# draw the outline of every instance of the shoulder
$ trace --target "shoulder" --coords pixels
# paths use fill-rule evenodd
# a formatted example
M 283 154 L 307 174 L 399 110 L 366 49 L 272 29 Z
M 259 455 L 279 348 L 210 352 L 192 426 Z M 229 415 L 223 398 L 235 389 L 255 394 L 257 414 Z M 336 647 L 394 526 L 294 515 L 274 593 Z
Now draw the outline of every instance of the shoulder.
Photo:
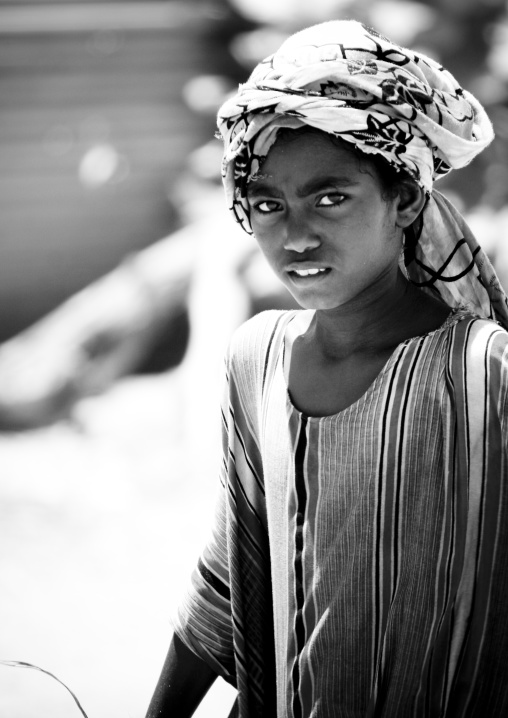
M 466 444 L 457 444 L 467 451 L 477 452 L 478 447 L 488 447 L 490 456 L 497 462 L 501 451 L 506 452 L 508 448 L 506 441 L 508 425 L 508 332 L 494 321 L 473 316 L 464 318 L 451 328 L 447 369 L 449 388 L 460 437 L 466 437 Z
M 480 405 L 483 401 L 482 397 L 490 396 L 495 403 L 506 404 L 508 387 L 508 332 L 494 321 L 471 315 L 462 318 L 452 326 L 449 333 L 450 339 L 448 347 L 448 367 L 455 393 L 460 392 L 471 399 L 477 399 Z
M 233 335 L 229 345 L 228 356 L 230 361 L 241 363 L 246 361 L 255 362 L 261 360 L 275 343 L 280 343 L 283 339 L 286 325 L 295 315 L 296 310 L 287 311 L 277 310 L 267 310 L 256 315 L 240 326 Z
M 508 332 L 496 322 L 467 313 L 457 317 L 450 327 L 450 350 L 455 354 L 461 354 L 467 361 L 476 361 L 487 358 L 507 362 L 508 340 Z
M 234 415 L 238 418 L 239 416 L 250 417 L 249 421 L 256 423 L 254 418 L 257 414 L 270 356 L 277 357 L 284 338 L 285 328 L 295 313 L 289 311 L 269 310 L 256 315 L 243 324 L 236 330 L 231 339 L 226 357 L 226 364 L 227 392 L 228 400 L 234 408 Z

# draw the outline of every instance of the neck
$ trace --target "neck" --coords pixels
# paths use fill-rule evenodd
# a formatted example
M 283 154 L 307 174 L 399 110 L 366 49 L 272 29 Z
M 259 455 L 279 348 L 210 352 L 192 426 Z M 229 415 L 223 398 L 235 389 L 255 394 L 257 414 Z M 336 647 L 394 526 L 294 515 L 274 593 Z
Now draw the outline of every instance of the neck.
M 358 351 L 373 351 L 388 347 L 399 342 L 401 330 L 408 325 L 419 301 L 421 292 L 408 282 L 398 269 L 395 274 L 346 304 L 331 310 L 317 310 L 309 328 L 310 338 L 316 342 L 322 353 L 330 358 L 346 357 Z

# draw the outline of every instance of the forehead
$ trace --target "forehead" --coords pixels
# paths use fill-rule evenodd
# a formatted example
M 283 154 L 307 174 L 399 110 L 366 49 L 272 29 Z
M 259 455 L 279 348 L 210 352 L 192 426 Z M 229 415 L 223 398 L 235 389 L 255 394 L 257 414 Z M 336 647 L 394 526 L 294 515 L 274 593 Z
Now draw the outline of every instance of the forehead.
M 300 131 L 296 130 L 286 130 L 279 133 L 275 142 L 269 151 L 265 163 L 273 164 L 278 161 L 304 161 L 316 156 L 318 163 L 328 162 L 333 163 L 347 162 L 349 164 L 355 158 L 352 148 L 348 147 L 347 143 L 324 132 L 309 130 Z
M 345 142 L 323 132 L 316 131 L 302 132 L 289 130 L 281 133 L 269 151 L 258 173 L 250 180 L 248 188 L 250 193 L 259 185 L 287 182 L 298 184 L 312 179 L 337 177 L 357 183 L 365 181 L 370 182 L 377 179 L 375 168 L 368 157 L 362 158 Z

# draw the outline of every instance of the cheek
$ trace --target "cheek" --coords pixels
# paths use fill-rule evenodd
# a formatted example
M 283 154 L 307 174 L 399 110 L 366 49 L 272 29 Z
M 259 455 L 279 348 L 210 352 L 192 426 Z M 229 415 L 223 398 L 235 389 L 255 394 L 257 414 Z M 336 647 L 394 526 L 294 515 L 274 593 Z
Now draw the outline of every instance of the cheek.
M 272 266 L 275 261 L 276 249 L 276 244 L 273 239 L 269 237 L 264 233 L 258 231 L 257 234 L 254 230 L 254 237 L 256 241 L 261 252 L 267 260 Z

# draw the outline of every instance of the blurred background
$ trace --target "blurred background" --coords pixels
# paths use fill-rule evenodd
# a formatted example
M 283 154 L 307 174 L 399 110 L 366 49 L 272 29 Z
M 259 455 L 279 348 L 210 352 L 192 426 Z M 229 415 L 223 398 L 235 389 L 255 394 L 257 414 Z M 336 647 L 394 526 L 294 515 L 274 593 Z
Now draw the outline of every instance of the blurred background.
M 252 243 L 227 217 L 219 179 L 220 143 L 214 139 L 216 109 L 257 62 L 277 48 L 287 35 L 312 23 L 337 18 L 360 19 L 401 44 L 418 48 L 444 64 L 486 107 L 496 128 L 496 141 L 471 166 L 442 180 L 439 186 L 466 215 L 508 289 L 508 23 L 506 0 L 276 0 L 169 0 L 154 2 L 0 1 L 0 659 L 32 662 L 58 675 L 77 694 L 89 718 L 143 717 L 171 636 L 170 619 L 208 531 L 216 485 L 219 376 L 223 349 L 232 331 L 250 315 L 267 307 L 292 307 L 292 300 L 278 288 Z M 46 675 L 0 665 L 0 718 L 71 718 L 80 714 L 68 693 Z M 211 718 L 226 716 L 235 692 L 219 681 L 196 715 Z

